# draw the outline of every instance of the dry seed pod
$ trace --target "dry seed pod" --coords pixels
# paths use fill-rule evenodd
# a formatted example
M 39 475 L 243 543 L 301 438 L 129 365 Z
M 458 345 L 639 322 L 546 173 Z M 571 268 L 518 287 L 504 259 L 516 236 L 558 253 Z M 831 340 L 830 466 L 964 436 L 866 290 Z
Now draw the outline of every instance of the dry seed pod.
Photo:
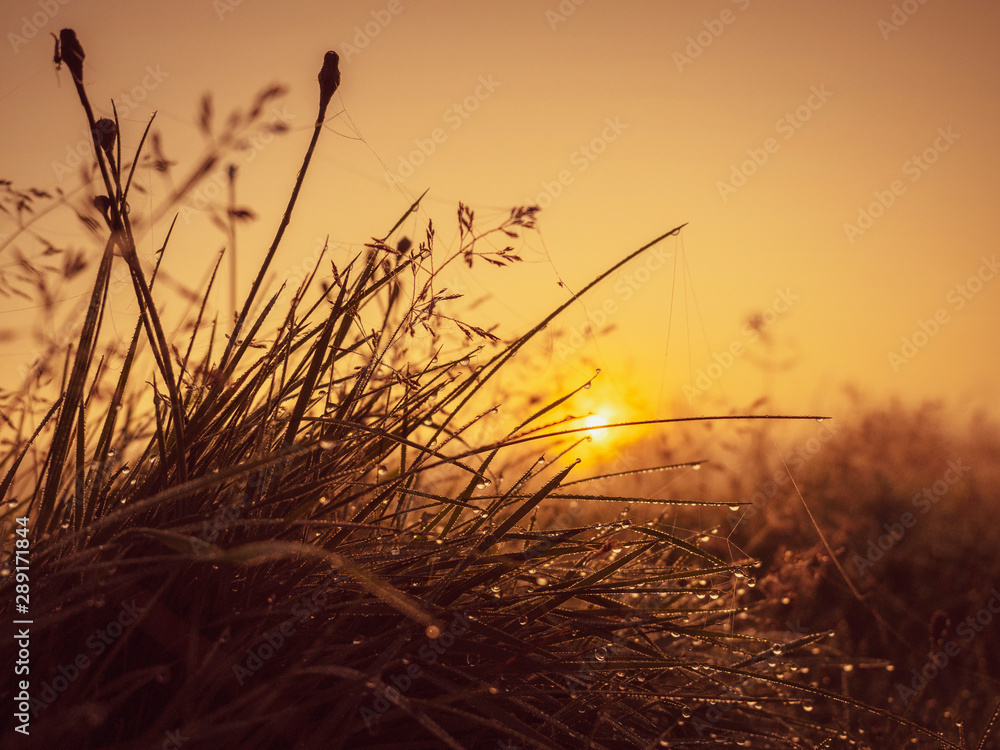
M 108 118 L 101 118 L 96 122 L 94 130 L 97 140 L 100 146 L 110 158 L 117 135 L 117 127 L 114 121 Z
M 328 51 L 325 55 L 323 65 L 318 77 L 320 85 L 320 106 L 325 109 L 340 83 L 339 56 L 335 51 Z
M 82 83 L 83 79 L 82 71 L 85 54 L 77 38 L 74 30 L 65 28 L 60 31 L 59 42 L 59 54 L 61 61 L 65 63 L 70 70 L 75 80 Z

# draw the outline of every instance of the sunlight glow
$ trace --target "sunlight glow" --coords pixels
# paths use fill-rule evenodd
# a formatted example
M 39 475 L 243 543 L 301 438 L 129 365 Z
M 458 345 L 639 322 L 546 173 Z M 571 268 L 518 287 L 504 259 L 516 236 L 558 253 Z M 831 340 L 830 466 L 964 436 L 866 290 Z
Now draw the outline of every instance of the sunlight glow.
M 584 419 L 584 426 L 590 428 L 601 427 L 613 423 L 604 414 L 598 413 L 592 413 Z M 587 434 L 595 441 L 607 440 L 611 430 L 605 429 L 598 429 Z

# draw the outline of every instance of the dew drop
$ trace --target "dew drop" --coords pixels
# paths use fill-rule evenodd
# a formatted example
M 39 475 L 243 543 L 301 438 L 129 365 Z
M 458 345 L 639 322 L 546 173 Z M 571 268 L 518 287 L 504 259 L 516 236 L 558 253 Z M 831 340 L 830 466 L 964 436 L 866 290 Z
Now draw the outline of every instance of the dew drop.
M 437 639 L 441 634 L 441 628 L 437 625 L 432 624 L 427 627 L 425 631 L 426 636 L 431 639 Z
M 400 555 L 400 549 L 397 547 L 393 547 L 390 551 L 391 555 L 396 556 Z
M 692 712 L 690 708 L 685 705 L 681 710 L 681 716 L 685 718 L 691 718 Z
M 321 440 L 319 444 L 322 449 L 327 450 L 333 449 L 335 446 L 335 442 L 329 439 Z

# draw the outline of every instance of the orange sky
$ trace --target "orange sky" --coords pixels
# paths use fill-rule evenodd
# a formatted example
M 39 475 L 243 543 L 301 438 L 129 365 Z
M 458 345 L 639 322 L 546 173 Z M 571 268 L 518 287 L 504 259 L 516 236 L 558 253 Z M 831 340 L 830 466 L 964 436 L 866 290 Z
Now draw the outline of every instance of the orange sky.
M 490 301 L 473 313 L 481 323 L 499 322 L 505 334 L 518 335 L 567 297 L 558 280 L 575 290 L 630 251 L 678 224 L 690 222 L 682 235 L 590 293 L 535 350 L 538 382 L 581 382 L 601 366 L 605 398 L 645 404 L 664 417 L 671 402 L 691 413 L 718 413 L 722 399 L 746 406 L 767 388 L 781 410 L 791 413 L 836 409 L 839 386 L 850 381 L 873 395 L 943 398 L 958 406 L 1000 403 L 995 370 L 1000 339 L 1000 280 L 995 262 L 1000 224 L 995 176 L 1000 172 L 1000 5 L 983 0 L 827 3 L 738 1 L 696 2 L 310 2 L 190 1 L 157 4 L 14 1 L 4 3 L 0 131 L 4 143 L 0 175 L 22 188 L 76 187 L 80 180 L 67 155 L 87 134 L 68 71 L 53 72 L 51 32 L 74 27 L 87 54 L 85 76 L 100 116 L 114 96 L 133 149 L 153 109 L 169 155 L 187 165 L 201 151 L 195 116 L 201 94 L 213 92 L 219 121 L 269 82 L 287 82 L 291 92 L 267 117 L 284 121 L 292 132 L 235 157 L 241 169 L 241 200 L 261 216 L 239 238 L 242 290 L 272 237 L 312 129 L 320 64 L 327 48 L 340 52 L 343 82 L 308 177 L 291 227 L 273 269 L 287 276 L 311 257 L 318 237 L 352 246 L 384 233 L 417 195 L 430 187 L 422 213 L 405 228 L 419 237 L 431 216 L 444 243 L 455 237 L 455 203 L 470 203 L 484 222 L 519 204 L 541 201 L 540 235 L 527 237 L 524 266 L 498 271 L 450 271 L 448 286 Z M 203 221 L 181 220 L 166 265 L 173 274 L 196 282 L 226 240 Z M 5 387 L 17 384 L 16 367 L 30 358 L 30 346 L 14 341 L 0 353 Z M 32 320 L 24 299 L 0 299 L 4 329 Z M 167 189 L 153 174 L 138 175 L 154 196 L 132 208 L 147 213 Z M 595 341 L 585 330 L 588 313 L 617 327 Z M 113 306 L 128 331 L 135 314 L 124 294 Z M 794 361 L 768 381 L 755 361 Z M 85 241 L 53 224 L 53 239 L 82 248 Z M 772 347 L 746 322 L 760 312 Z M 65 290 L 67 315 L 79 290 Z M 163 240 L 160 230 L 147 241 L 147 252 Z

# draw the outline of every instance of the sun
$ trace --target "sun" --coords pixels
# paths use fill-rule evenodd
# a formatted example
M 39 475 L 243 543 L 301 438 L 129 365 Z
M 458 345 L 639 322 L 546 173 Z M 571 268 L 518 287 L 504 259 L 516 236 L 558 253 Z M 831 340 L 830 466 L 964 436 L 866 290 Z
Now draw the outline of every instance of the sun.
M 603 412 L 593 412 L 584 419 L 583 427 L 592 428 L 600 428 L 612 424 L 611 420 Z M 586 434 L 594 441 L 597 442 L 608 440 L 611 430 L 607 429 L 594 429 Z

